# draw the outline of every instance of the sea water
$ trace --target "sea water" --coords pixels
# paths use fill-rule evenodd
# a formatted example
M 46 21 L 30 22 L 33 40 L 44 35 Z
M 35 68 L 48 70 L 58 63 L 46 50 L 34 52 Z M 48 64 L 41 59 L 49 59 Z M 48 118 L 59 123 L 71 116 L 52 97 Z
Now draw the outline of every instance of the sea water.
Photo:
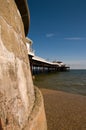
M 75 94 L 80 94 L 86 96 L 86 70 L 69 70 L 71 71 L 59 72 L 51 73 L 41 74 L 35 75 L 34 85 L 38 86 L 39 88 L 43 88 L 56 90 L 63 91 Z

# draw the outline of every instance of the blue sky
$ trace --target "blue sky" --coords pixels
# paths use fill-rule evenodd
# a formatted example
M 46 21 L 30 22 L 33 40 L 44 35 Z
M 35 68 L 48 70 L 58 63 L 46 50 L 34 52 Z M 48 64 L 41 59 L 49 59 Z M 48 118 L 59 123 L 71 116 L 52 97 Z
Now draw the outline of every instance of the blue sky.
M 30 19 L 30 28 L 28 36 L 30 38 L 33 40 L 33 48 L 35 51 L 36 55 L 44 58 L 51 61 L 52 60 L 58 60 L 62 61 L 67 64 L 70 65 L 71 68 L 79 68 L 86 69 L 86 0 L 36 0 L 36 2 L 33 1 L 35 0 L 29 0 Z

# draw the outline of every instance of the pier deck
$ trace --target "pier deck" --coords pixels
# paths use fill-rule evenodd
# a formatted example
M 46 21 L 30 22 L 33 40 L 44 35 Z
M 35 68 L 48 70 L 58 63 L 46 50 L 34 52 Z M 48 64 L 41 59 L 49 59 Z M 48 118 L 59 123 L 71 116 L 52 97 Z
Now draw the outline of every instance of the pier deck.
M 59 71 L 65 71 L 69 70 L 70 67 L 69 66 L 65 66 L 67 65 L 63 63 L 64 64 L 58 63 L 56 63 L 50 62 L 42 58 L 41 57 L 28 55 L 28 56 L 30 60 L 30 64 L 32 72 L 36 71 L 41 72 L 46 72 Z
M 28 53 L 28 57 L 30 61 L 30 65 L 32 73 L 36 71 L 37 72 L 45 72 L 60 71 L 65 71 L 70 69 L 71 68 L 62 62 L 52 62 L 48 61 L 43 58 L 36 56 L 33 50 L 32 51 L 32 47 L 31 47 L 33 42 L 32 41 L 31 39 L 27 38 L 26 41 L 27 49 Z

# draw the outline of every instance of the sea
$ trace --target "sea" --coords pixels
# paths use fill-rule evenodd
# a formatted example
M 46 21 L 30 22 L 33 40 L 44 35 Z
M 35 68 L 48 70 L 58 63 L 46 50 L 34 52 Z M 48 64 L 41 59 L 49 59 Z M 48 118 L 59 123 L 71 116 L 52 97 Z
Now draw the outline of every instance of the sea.
M 34 84 L 34 85 L 39 87 L 40 88 L 44 88 L 49 89 L 62 91 L 75 94 L 79 94 L 85 96 L 86 96 L 86 70 L 68 70 L 70 71 L 59 72 L 47 73 L 43 73 L 35 75 Z

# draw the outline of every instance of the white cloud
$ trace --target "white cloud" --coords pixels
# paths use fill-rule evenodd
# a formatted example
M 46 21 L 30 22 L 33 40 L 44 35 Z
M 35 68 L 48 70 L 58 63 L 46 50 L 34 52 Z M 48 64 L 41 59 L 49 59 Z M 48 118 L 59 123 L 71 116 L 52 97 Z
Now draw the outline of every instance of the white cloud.
M 71 37 L 67 38 L 63 38 L 66 40 L 84 40 L 86 38 L 76 37 Z
M 56 34 L 53 33 L 50 33 L 46 34 L 46 36 L 47 38 L 52 37 Z

